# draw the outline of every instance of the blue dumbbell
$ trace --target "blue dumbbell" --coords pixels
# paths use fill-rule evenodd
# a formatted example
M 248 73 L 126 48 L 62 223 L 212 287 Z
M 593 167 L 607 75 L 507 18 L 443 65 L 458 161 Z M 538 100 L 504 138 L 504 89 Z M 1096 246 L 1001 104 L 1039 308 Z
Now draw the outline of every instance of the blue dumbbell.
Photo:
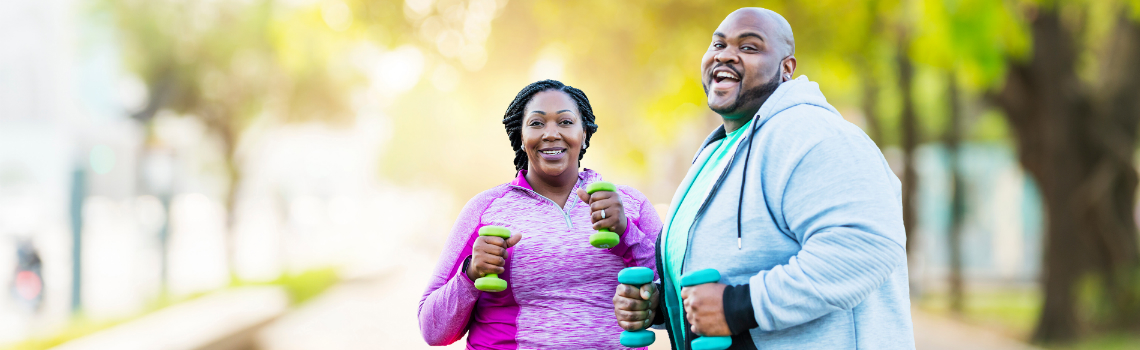
M 639 287 L 645 284 L 652 283 L 654 274 L 651 269 L 644 267 L 630 267 L 619 271 L 618 278 L 619 283 Z M 655 334 L 651 331 L 643 329 L 636 331 L 622 331 L 620 338 L 620 343 L 624 346 L 633 348 L 650 346 L 655 340 Z
M 709 283 L 717 283 L 720 279 L 720 275 L 718 271 L 714 269 L 704 269 L 683 275 L 681 279 L 681 286 L 686 287 Z M 732 342 L 731 337 L 726 336 L 706 337 L 703 336 L 692 341 L 692 350 L 724 350 L 731 346 Z

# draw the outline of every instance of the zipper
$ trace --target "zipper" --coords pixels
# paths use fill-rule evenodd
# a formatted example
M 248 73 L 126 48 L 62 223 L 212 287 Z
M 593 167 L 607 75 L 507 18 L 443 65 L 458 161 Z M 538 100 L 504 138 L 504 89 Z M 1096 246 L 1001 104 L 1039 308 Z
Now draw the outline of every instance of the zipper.
M 563 207 L 559 207 L 556 202 L 530 189 L 525 188 L 521 186 L 511 185 L 512 187 L 526 191 L 539 197 L 544 199 L 554 206 L 558 211 L 562 213 L 566 224 L 568 229 L 573 229 L 572 221 L 569 215 Z M 569 196 L 567 204 L 572 200 L 574 196 Z M 574 194 L 573 190 L 570 194 Z M 578 188 L 576 184 L 575 189 Z
M 702 217 L 711 201 L 712 197 L 720 187 L 732 167 L 741 145 L 745 141 L 743 138 L 737 142 L 737 150 L 733 153 L 724 169 L 712 187 L 698 211 L 688 231 L 685 254 L 681 262 L 680 271 L 683 276 L 686 264 L 690 257 L 691 246 L 694 235 L 694 229 L 696 225 Z M 749 133 L 742 136 L 749 138 L 753 136 L 754 126 L 749 128 Z M 756 118 L 752 120 L 756 123 Z

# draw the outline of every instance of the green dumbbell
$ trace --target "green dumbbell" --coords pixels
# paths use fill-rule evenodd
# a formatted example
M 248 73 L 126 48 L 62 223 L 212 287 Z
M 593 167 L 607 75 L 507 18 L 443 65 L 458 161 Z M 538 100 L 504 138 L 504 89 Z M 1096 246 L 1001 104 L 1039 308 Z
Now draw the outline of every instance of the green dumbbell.
M 718 271 L 714 269 L 705 269 L 685 274 L 681 279 L 681 287 L 693 286 L 708 283 L 717 283 L 720 279 L 720 275 Z M 718 336 L 714 337 L 701 337 L 692 341 L 692 350 L 724 350 L 731 346 L 732 342 L 731 337 L 725 336 Z
M 631 285 L 639 287 L 652 282 L 654 274 L 651 269 L 644 267 L 630 267 L 619 271 L 618 278 L 619 283 L 624 284 Z M 655 340 L 655 334 L 651 331 L 643 329 L 636 331 L 623 331 L 620 336 L 620 342 L 623 346 L 633 348 L 650 346 Z
M 616 246 L 620 241 L 619 235 L 604 228 L 589 237 L 589 243 L 594 247 L 606 249 Z M 602 181 L 589 184 L 586 188 L 588 195 L 598 191 L 616 191 L 616 187 L 613 183 Z
M 499 292 L 505 290 L 507 287 L 507 282 L 499 278 L 497 274 L 488 274 L 483 277 L 476 279 L 474 284 L 477 290 L 488 292 Z M 489 236 L 500 237 L 507 240 L 511 235 L 510 230 L 504 227 L 498 226 L 484 226 L 479 229 L 479 236 Z

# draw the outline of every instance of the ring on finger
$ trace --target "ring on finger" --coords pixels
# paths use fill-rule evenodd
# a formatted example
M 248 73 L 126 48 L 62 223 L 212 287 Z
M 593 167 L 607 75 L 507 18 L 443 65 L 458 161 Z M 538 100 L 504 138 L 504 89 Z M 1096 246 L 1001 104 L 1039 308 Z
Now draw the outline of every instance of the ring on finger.
M 601 211 L 601 219 L 605 219 L 606 218 L 606 214 L 604 209 L 602 210 Z

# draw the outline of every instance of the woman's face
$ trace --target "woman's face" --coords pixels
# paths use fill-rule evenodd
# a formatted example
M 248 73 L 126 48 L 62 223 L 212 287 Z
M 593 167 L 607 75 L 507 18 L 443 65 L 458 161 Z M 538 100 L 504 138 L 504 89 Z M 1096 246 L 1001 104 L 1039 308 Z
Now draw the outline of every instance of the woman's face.
M 562 175 L 569 170 L 577 170 L 578 160 L 585 137 L 585 129 L 576 104 L 570 96 L 555 89 L 536 93 L 525 107 L 521 131 L 522 145 L 527 153 L 530 171 L 542 176 L 555 177 Z

